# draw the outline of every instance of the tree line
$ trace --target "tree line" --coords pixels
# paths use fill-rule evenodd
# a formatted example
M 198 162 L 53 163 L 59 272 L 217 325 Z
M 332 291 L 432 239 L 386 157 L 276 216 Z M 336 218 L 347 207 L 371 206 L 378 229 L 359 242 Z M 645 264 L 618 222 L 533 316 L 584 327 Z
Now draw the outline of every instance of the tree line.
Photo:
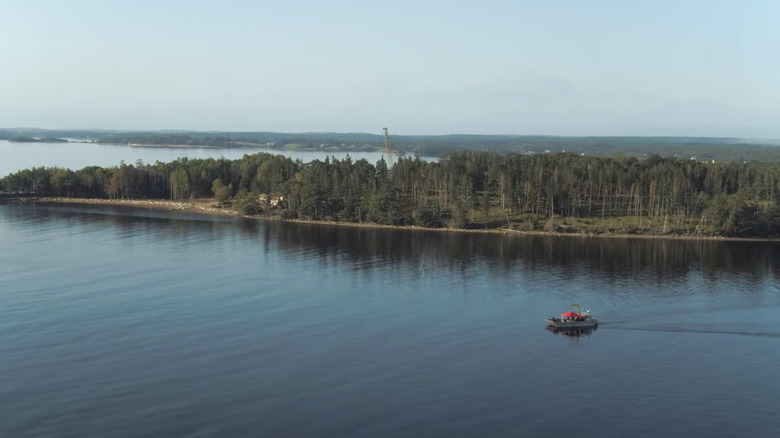
M 36 167 L 11 174 L 0 180 L 0 188 L 7 193 L 94 198 L 133 199 L 183 199 L 213 197 L 220 203 L 248 214 L 272 214 L 290 218 L 426 227 L 540 229 L 566 230 L 577 224 L 589 223 L 609 228 L 610 224 L 620 224 L 619 232 L 640 232 L 652 223 L 664 233 L 701 232 L 734 236 L 780 236 L 780 162 L 735 162 L 713 163 L 656 156 L 645 158 L 607 158 L 566 153 L 548 154 L 498 154 L 486 152 L 459 152 L 437 162 L 407 157 L 388 167 L 387 162 L 331 158 L 305 163 L 279 155 L 258 153 L 235 160 L 182 158 L 169 163 L 122 163 L 114 168 L 88 167 L 78 170 Z M 268 199 L 279 200 L 271 206 Z
M 446 157 L 454 151 L 493 152 L 504 154 L 513 153 L 557 153 L 563 151 L 596 156 L 613 157 L 618 155 L 641 158 L 654 154 L 685 159 L 693 158 L 702 161 L 780 161 L 780 148 L 777 141 L 765 140 L 755 140 L 749 143 L 739 138 L 695 137 L 614 137 L 604 136 L 576 137 L 533 135 L 404 135 L 392 134 L 391 139 L 391 149 L 407 154 L 428 157 Z M 29 141 L 62 141 L 66 138 L 76 138 L 91 142 L 115 144 L 166 145 L 184 145 L 194 147 L 223 148 L 254 148 L 265 147 L 273 149 L 293 148 L 342 151 L 385 150 L 384 137 L 379 133 L 331 133 L 325 132 L 303 133 L 255 132 L 154 131 L 58 130 L 19 128 L 15 129 L 0 129 L 0 140 Z

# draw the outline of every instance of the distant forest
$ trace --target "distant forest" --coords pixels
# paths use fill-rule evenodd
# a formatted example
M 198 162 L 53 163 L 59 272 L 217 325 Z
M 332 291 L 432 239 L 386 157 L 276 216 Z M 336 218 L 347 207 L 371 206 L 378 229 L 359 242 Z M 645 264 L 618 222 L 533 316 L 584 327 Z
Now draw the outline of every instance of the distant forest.
M 428 157 L 445 157 L 456 151 L 494 152 L 499 154 L 522 153 L 554 153 L 563 152 L 608 157 L 618 156 L 643 158 L 651 155 L 706 161 L 780 161 L 780 145 L 767 141 L 746 141 L 736 138 L 682 137 L 577 137 L 498 135 L 395 135 L 391 135 L 391 149 L 400 155 Z M 168 145 L 213 148 L 247 148 L 256 152 L 279 150 L 320 150 L 332 152 L 385 151 L 383 135 L 362 133 L 292 133 L 254 132 L 143 131 L 55 130 L 26 129 L 0 129 L 0 140 L 23 142 L 39 141 L 52 142 L 73 139 L 100 143 L 144 145 Z
M 517 231 L 538 230 L 565 232 L 696 234 L 761 237 L 780 237 L 780 162 L 705 162 L 652 155 L 646 158 L 624 157 L 606 158 L 569 153 L 539 154 L 499 154 L 491 152 L 456 152 L 437 162 L 405 157 L 390 166 L 382 159 L 376 163 L 348 158 L 317 160 L 307 163 L 268 153 L 245 155 L 241 160 L 182 158 L 169 163 L 136 163 L 107 168 L 89 167 L 79 170 L 37 167 L 13 173 L 0 180 L 0 189 L 7 193 L 94 198 L 139 199 L 180 199 L 215 197 L 218 204 L 248 214 L 272 215 L 288 219 L 305 219 L 410 226 L 468 228 L 498 228 Z

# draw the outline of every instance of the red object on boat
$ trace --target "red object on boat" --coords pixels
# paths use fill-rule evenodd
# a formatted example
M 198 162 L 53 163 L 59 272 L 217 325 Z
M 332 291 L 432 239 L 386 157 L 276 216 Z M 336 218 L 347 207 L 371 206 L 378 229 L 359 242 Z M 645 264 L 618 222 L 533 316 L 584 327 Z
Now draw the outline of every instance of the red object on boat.
M 566 317 L 573 318 L 577 318 L 584 317 L 584 315 L 572 311 L 568 311 L 570 312 L 562 313 L 561 316 Z

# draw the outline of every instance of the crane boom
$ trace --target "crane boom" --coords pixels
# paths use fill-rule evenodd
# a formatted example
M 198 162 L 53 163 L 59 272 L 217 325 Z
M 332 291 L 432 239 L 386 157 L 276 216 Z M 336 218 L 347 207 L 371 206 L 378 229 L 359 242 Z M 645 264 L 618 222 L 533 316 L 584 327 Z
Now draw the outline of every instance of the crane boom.
M 392 152 L 390 148 L 389 137 L 388 129 L 387 127 L 383 127 L 385 145 L 386 147 L 386 152 L 389 163 L 392 167 Z

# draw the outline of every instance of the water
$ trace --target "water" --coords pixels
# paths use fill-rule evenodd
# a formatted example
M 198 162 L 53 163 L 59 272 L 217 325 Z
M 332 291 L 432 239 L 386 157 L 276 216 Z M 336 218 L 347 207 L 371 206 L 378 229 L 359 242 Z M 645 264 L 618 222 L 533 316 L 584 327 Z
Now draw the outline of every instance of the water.
M 538 237 L 361 229 L 251 221 L 125 208 L 0 205 L 0 436 L 16 437 L 285 436 L 349 437 L 472 436 L 509 437 L 560 434 L 607 437 L 705 436 L 709 437 L 772 436 L 779 430 L 777 366 L 780 355 L 779 245 L 768 243 L 712 242 Z M 543 318 L 569 310 L 572 302 L 591 308 L 603 324 L 593 333 L 572 338 L 545 330 Z
M 273 150 L 257 148 L 221 149 L 193 148 L 165 148 L 133 147 L 125 145 L 109 145 L 89 143 L 16 143 L 0 140 L 0 178 L 23 169 L 35 167 L 59 167 L 77 170 L 87 166 L 95 166 L 108 167 L 117 166 L 123 161 L 128 164 L 135 164 L 139 159 L 145 163 L 170 162 L 182 157 L 205 159 L 210 158 L 240 159 L 243 155 L 264 152 L 282 155 L 307 162 L 317 159 L 324 160 L 327 156 L 343 159 L 348 155 L 354 160 L 365 159 L 374 164 L 386 155 L 380 152 L 355 152 L 343 153 L 312 151 Z M 424 158 L 429 161 L 435 158 Z

